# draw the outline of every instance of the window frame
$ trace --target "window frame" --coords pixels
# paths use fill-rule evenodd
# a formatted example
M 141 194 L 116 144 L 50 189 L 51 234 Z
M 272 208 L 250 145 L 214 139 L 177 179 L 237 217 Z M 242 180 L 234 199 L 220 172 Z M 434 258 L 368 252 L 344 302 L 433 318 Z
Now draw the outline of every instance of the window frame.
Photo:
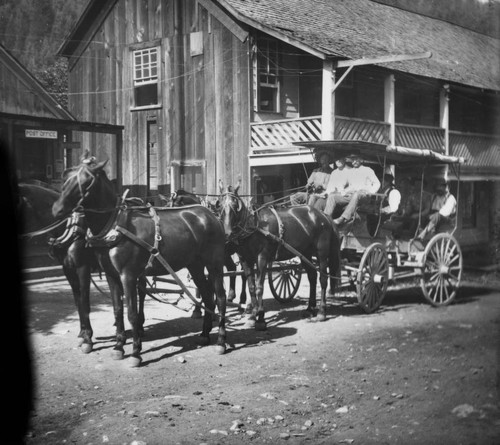
M 281 112 L 281 84 L 280 61 L 280 53 L 279 42 L 274 39 L 263 37 L 256 37 L 254 44 L 254 51 L 253 64 L 254 74 L 253 79 L 254 83 L 253 87 L 254 91 L 254 110 L 258 112 L 280 114 Z M 275 105 L 272 110 L 262 108 L 262 88 L 266 88 L 273 92 Z M 274 78 L 275 82 L 271 83 L 269 81 L 270 78 Z M 263 70 L 263 59 L 267 61 Z M 275 69 L 271 68 L 273 63 L 276 67 Z M 261 80 L 264 76 L 266 81 Z
M 162 108 L 162 78 L 161 74 L 162 62 L 162 57 L 160 41 L 156 41 L 145 44 L 132 45 L 130 48 L 131 58 L 131 79 L 132 101 L 133 103 L 130 108 L 131 111 L 136 111 Z M 136 97 L 137 89 L 149 85 L 156 85 L 157 100 L 155 104 L 141 105 L 136 105 L 137 101 Z M 149 54 L 148 57 L 147 68 L 140 64 L 140 70 L 143 71 L 147 69 L 151 70 L 153 66 L 151 60 L 151 55 L 154 50 L 156 53 L 156 59 L 155 63 L 156 67 L 156 74 L 142 77 L 138 78 L 136 77 L 137 73 L 136 56 L 140 53 L 141 60 L 145 54 Z

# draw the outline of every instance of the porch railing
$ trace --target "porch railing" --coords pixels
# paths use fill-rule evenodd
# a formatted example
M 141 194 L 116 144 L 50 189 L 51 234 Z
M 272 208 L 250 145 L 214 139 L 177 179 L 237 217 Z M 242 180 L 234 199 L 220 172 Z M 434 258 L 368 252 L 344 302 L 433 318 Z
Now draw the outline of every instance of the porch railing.
M 500 165 L 500 135 L 491 135 L 475 133 L 469 133 L 454 131 L 449 131 L 449 137 L 450 153 L 456 156 L 462 157 L 466 160 L 467 164 L 472 164 L 479 167 L 491 167 Z
M 309 141 L 322 140 L 321 116 L 314 116 L 305 118 L 288 119 L 251 123 L 251 148 L 254 153 L 264 150 L 276 150 L 293 147 L 293 143 Z M 341 116 L 335 116 L 335 140 L 358 140 L 386 144 L 390 143 L 390 125 L 385 122 Z M 437 127 L 403 124 L 395 124 L 395 144 L 404 147 L 434 150 L 441 153 L 445 152 L 445 130 Z
M 252 150 L 286 147 L 291 147 L 293 142 L 302 142 L 321 139 L 321 116 L 314 116 L 312 117 L 269 121 L 251 124 L 251 146 Z
M 335 140 L 356 140 L 386 144 L 389 142 L 389 124 L 384 122 L 340 116 L 336 116 L 335 121 Z
M 404 124 L 396 124 L 395 129 L 395 145 L 398 146 L 421 149 L 429 149 L 441 153 L 445 153 L 445 130 L 441 128 L 435 127 Z

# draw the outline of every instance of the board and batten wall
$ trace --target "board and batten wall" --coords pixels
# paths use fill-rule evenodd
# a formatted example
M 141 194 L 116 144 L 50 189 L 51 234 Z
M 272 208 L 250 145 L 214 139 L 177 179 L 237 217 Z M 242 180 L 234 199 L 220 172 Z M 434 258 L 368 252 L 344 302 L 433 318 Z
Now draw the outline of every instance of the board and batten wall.
M 197 193 L 216 193 L 219 179 L 227 185 L 234 184 L 242 178 L 242 193 L 249 190 L 248 166 L 250 110 L 249 65 L 249 40 L 238 37 L 225 25 L 232 25 L 227 16 L 217 14 L 217 18 L 196 0 L 129 0 L 116 2 L 81 55 L 70 62 L 69 109 L 80 120 L 124 125 L 122 163 L 123 186 L 131 190 L 131 195 L 138 196 L 145 194 L 147 181 L 147 136 L 148 122 L 156 121 L 158 130 L 158 176 L 159 192 L 164 193 L 170 192 L 172 166 L 189 165 L 203 165 L 205 190 L 197 190 Z M 132 50 L 142 44 L 147 45 L 150 41 L 160 44 L 161 62 L 160 84 L 161 92 L 161 106 L 145 110 L 133 110 Z M 108 151 L 114 147 L 108 136 L 86 133 L 79 135 L 83 148 L 88 148 L 101 159 L 105 157 L 113 158 Z M 110 165 L 110 172 L 116 171 L 116 166 Z M 198 48 L 192 52 L 192 42 Z

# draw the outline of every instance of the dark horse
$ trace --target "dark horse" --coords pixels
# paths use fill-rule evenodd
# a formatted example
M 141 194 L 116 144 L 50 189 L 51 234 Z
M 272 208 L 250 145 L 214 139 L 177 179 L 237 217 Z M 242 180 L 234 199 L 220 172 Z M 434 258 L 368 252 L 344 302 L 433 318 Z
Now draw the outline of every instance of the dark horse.
M 58 226 L 53 223 L 57 222 L 52 215 L 53 204 L 60 198 L 60 193 L 48 187 L 37 184 L 19 183 L 18 188 L 19 200 L 18 209 L 23 221 L 23 238 L 41 238 L 50 245 L 50 254 L 61 264 L 63 272 L 71 287 L 80 322 L 79 345 L 82 352 L 87 353 L 91 352 L 93 348 L 93 332 L 90 320 L 90 295 L 91 273 L 99 271 L 99 265 L 92 249 L 86 247 L 86 227 L 83 213 L 75 212 Z
M 249 209 L 238 194 L 239 184 L 232 192 L 229 186 L 227 193 L 220 186 L 220 216 L 228 241 L 234 243 L 236 251 L 241 259 L 243 268 L 248 280 L 251 298 L 252 314 L 249 320 L 249 325 L 255 324 L 256 329 L 266 329 L 262 296 L 267 267 L 273 260 L 281 261 L 299 256 L 308 276 L 310 288 L 307 312 L 312 315 L 316 314 L 316 293 L 317 271 L 311 260 L 314 255 L 319 265 L 321 292 L 320 306 L 317 315 L 318 321 L 324 321 L 326 317 L 326 292 L 329 275 L 330 279 L 330 293 L 334 295 L 335 283 L 340 271 L 340 240 L 331 220 L 320 211 L 308 206 L 297 206 L 286 208 L 263 207 L 254 211 Z M 257 265 L 256 272 L 256 281 L 254 275 L 254 265 Z
M 84 213 L 89 228 L 101 246 L 96 249 L 100 264 L 107 275 L 114 308 L 116 330 L 115 359 L 123 358 L 126 337 L 124 327 L 122 293 L 126 299 L 128 320 L 132 328 L 133 350 L 131 357 L 131 366 L 139 366 L 141 359 L 143 320 L 137 310 L 137 291 L 138 281 L 145 276 L 166 275 L 165 266 L 173 272 L 187 268 L 201 294 L 203 303 L 206 307 L 202 331 L 200 338 L 203 344 L 208 344 L 215 306 L 213 295 L 215 289 L 219 314 L 219 329 L 216 351 L 224 354 L 226 344 L 225 320 L 226 298 L 223 286 L 224 247 L 225 241 L 223 228 L 215 215 L 205 207 L 198 205 L 181 208 L 157 208 L 150 206 L 129 206 L 119 202 L 112 183 L 107 176 L 104 169 L 107 161 L 99 163 L 82 164 L 65 179 L 60 197 L 53 205 L 53 215 L 57 218 L 64 217 L 79 208 Z M 208 270 L 208 280 L 203 271 Z
M 236 253 L 233 244 L 228 243 L 226 245 L 224 265 L 228 271 L 232 273 L 229 280 L 230 284 L 227 299 L 230 303 L 236 298 L 236 277 L 235 273 L 237 269 L 236 263 L 233 260 L 232 255 Z M 172 194 L 171 199 L 166 199 L 170 206 L 175 207 L 197 204 L 202 204 L 202 200 L 196 194 L 180 189 L 173 193 Z M 242 279 L 242 285 L 239 300 L 240 304 L 242 305 L 246 304 L 246 278 L 243 274 Z M 218 206 L 207 201 L 206 206 L 217 215 L 218 213 Z

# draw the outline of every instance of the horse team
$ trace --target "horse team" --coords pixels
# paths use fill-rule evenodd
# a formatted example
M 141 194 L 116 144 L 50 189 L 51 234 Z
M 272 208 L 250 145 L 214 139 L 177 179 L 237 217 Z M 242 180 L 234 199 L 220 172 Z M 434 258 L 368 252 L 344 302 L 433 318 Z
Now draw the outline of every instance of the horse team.
M 226 296 L 223 284 L 224 269 L 229 253 L 238 255 L 246 279 L 251 300 L 247 325 L 260 329 L 266 329 L 263 293 L 267 264 L 299 256 L 309 279 L 310 288 L 307 312 L 321 321 L 326 320 L 326 296 L 329 282 L 330 294 L 334 294 L 336 280 L 340 273 L 340 242 L 338 234 L 330 219 L 320 211 L 305 205 L 282 208 L 265 207 L 258 209 L 249 209 L 238 194 L 239 187 L 223 189 L 220 183 L 220 195 L 213 210 L 199 204 L 167 207 L 156 207 L 142 204 L 136 200 L 128 201 L 118 196 L 104 169 L 106 162 L 96 162 L 94 158 L 86 158 L 80 165 L 64 172 L 62 191 L 52 206 L 53 218 L 63 219 L 75 214 L 80 216 L 72 220 L 83 221 L 84 233 L 88 229 L 92 235 L 76 237 L 69 245 L 59 246 L 58 256 L 72 289 L 80 317 L 82 350 L 89 353 L 92 349 L 92 330 L 89 317 L 90 309 L 89 297 L 90 275 L 93 264 L 97 262 L 106 275 L 113 304 L 117 339 L 113 348 L 115 359 L 124 358 L 125 334 L 123 296 L 126 302 L 128 320 L 132 329 L 132 352 L 129 359 L 130 366 L 138 367 L 142 360 L 141 354 L 144 317 L 144 282 L 146 276 L 173 275 L 179 270 L 187 268 L 201 296 L 205 311 L 202 331 L 199 338 L 201 344 L 208 344 L 216 304 L 218 313 L 218 331 L 216 350 L 220 355 L 226 351 Z M 321 290 L 319 310 L 316 303 L 316 288 L 318 271 Z

